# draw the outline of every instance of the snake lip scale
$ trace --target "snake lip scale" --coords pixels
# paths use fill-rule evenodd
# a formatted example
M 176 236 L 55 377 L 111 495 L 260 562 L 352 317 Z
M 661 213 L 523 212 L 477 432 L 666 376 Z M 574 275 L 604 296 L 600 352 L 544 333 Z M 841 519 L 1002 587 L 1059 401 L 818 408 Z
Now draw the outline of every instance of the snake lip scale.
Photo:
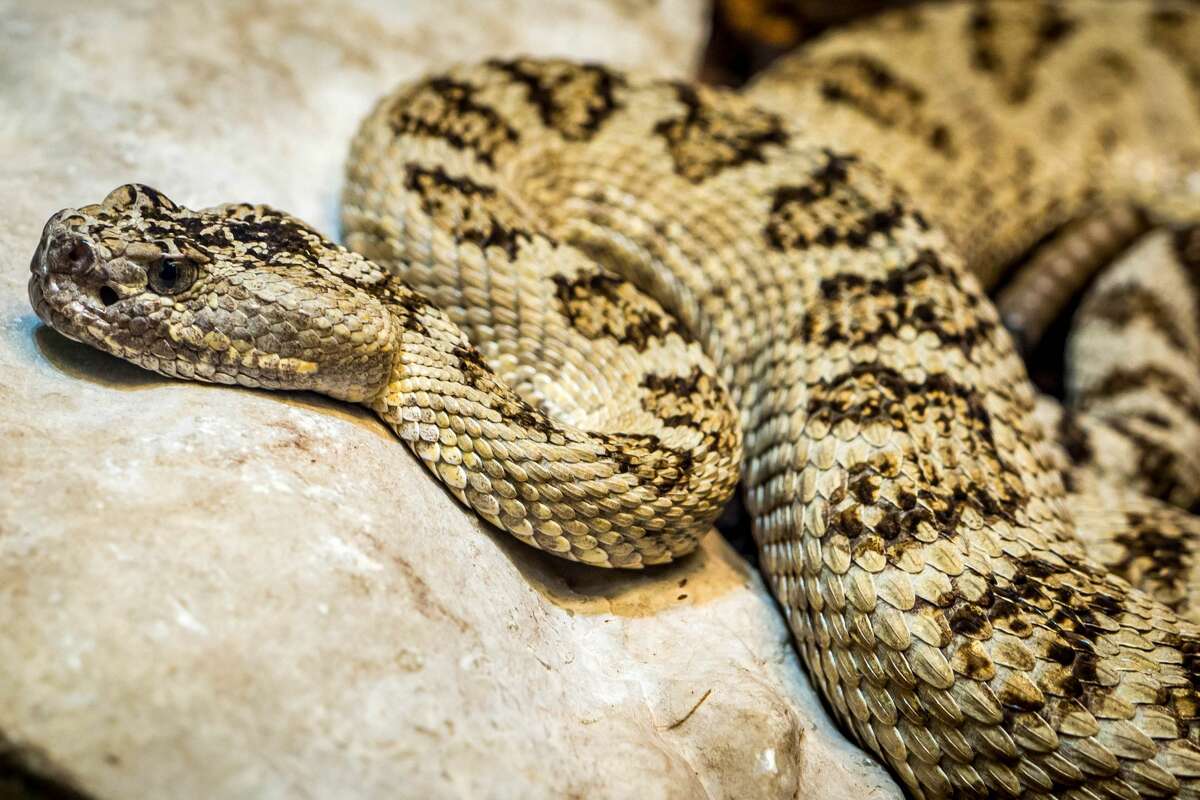
M 377 103 L 352 140 L 343 199 L 344 247 L 282 210 L 240 202 L 192 211 L 144 184 L 121 185 L 98 203 L 60 211 L 48 220 L 31 263 L 29 298 L 40 319 L 65 335 L 170 377 L 260 388 L 312 390 L 371 408 L 466 507 L 529 545 L 588 565 L 635 569 L 690 553 L 741 481 L 764 574 L 784 610 L 810 677 L 847 733 L 886 764 L 914 797 L 1200 798 L 1200 630 L 1195 625 L 1200 496 L 1200 165 L 1200 14 L 1186 4 L 1073 1 L 917 5 L 835 31 L 778 62 L 741 93 L 566 61 L 518 58 L 457 67 L 401 85 Z M 1015 281 L 1003 316 L 1028 321 L 1034 338 L 1061 300 L 1106 262 L 1073 318 L 1063 403 L 1037 395 L 987 293 L 1006 265 L 1037 244 L 1027 268 L 1048 270 Z

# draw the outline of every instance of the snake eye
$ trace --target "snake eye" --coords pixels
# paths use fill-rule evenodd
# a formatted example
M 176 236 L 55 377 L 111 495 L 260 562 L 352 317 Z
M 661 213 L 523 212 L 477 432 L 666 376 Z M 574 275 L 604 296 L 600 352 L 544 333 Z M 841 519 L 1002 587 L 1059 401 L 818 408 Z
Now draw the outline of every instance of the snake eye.
M 148 278 L 151 288 L 157 293 L 167 295 L 178 294 L 188 289 L 195 281 L 197 274 L 195 266 L 192 262 L 185 258 L 177 256 L 164 256 L 149 267 Z

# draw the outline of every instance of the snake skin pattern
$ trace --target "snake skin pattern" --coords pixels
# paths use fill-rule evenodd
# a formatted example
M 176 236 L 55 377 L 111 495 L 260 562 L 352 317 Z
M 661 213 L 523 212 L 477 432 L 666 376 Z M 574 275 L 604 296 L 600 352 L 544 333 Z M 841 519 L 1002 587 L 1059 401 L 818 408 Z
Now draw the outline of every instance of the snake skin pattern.
M 524 59 L 457 68 L 398 88 L 365 119 L 352 145 L 343 207 L 348 250 L 281 211 L 245 204 L 189 211 L 147 186 L 123 185 L 99 204 L 59 212 L 48 222 L 33 259 L 29 298 L 41 319 L 66 335 L 169 376 L 254 387 L 314 390 L 372 407 L 465 505 L 534 547 L 591 564 L 630 568 L 669 561 L 693 549 L 741 479 L 765 574 L 787 616 L 809 674 L 846 730 L 891 768 L 915 797 L 1200 798 L 1200 629 L 1194 625 L 1200 483 L 1200 230 L 1168 225 L 1200 219 L 1200 15 L 1183 5 L 1015 2 L 906 9 L 844 30 L 782 61 L 745 94 L 646 79 L 594 65 Z M 1088 292 L 1071 341 L 1066 405 L 1037 395 L 984 287 L 1015 257 L 1053 234 L 1125 203 L 1149 229 Z

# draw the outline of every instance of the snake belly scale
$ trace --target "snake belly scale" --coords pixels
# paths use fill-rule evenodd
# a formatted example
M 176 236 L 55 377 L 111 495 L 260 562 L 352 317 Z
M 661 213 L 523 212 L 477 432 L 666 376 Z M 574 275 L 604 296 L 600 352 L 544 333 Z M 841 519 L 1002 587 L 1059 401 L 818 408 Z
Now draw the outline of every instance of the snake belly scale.
M 239 203 L 192 211 L 137 183 L 50 218 L 33 258 L 29 298 L 41 319 L 66 335 L 172 377 L 265 388 L 310 389 L 371 407 L 465 505 L 528 544 L 586 564 L 631 568 L 671 561 L 692 550 L 741 480 L 766 576 L 789 621 L 810 676 L 845 729 L 893 770 L 914 797 L 1200 798 L 1200 630 L 1192 623 L 1200 424 L 1200 234 L 1170 224 L 1199 220 L 1200 14 L 1181 4 L 1026 2 L 915 7 L 848 28 L 779 63 L 744 94 L 562 61 L 521 59 L 454 68 L 404 85 L 378 103 L 352 142 L 343 207 L 346 248 L 280 210 Z M 1065 407 L 1037 395 L 985 290 L 1008 260 L 1055 228 L 1126 202 L 1153 228 L 1083 303 L 1070 350 L 1081 360 Z

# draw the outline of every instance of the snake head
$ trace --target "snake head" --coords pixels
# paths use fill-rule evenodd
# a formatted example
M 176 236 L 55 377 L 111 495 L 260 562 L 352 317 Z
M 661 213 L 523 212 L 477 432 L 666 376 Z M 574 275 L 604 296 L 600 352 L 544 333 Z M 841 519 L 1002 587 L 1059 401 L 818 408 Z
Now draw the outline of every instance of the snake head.
M 178 205 L 153 188 L 129 183 L 114 190 L 101 203 L 57 212 L 46 224 L 31 263 L 30 300 L 40 320 L 66 336 L 168 376 L 273 389 L 313 390 L 356 402 L 373 398 L 386 384 L 399 335 L 398 324 L 379 297 L 391 278 L 373 263 L 329 241 L 297 219 L 268 207 L 233 203 L 196 212 Z

